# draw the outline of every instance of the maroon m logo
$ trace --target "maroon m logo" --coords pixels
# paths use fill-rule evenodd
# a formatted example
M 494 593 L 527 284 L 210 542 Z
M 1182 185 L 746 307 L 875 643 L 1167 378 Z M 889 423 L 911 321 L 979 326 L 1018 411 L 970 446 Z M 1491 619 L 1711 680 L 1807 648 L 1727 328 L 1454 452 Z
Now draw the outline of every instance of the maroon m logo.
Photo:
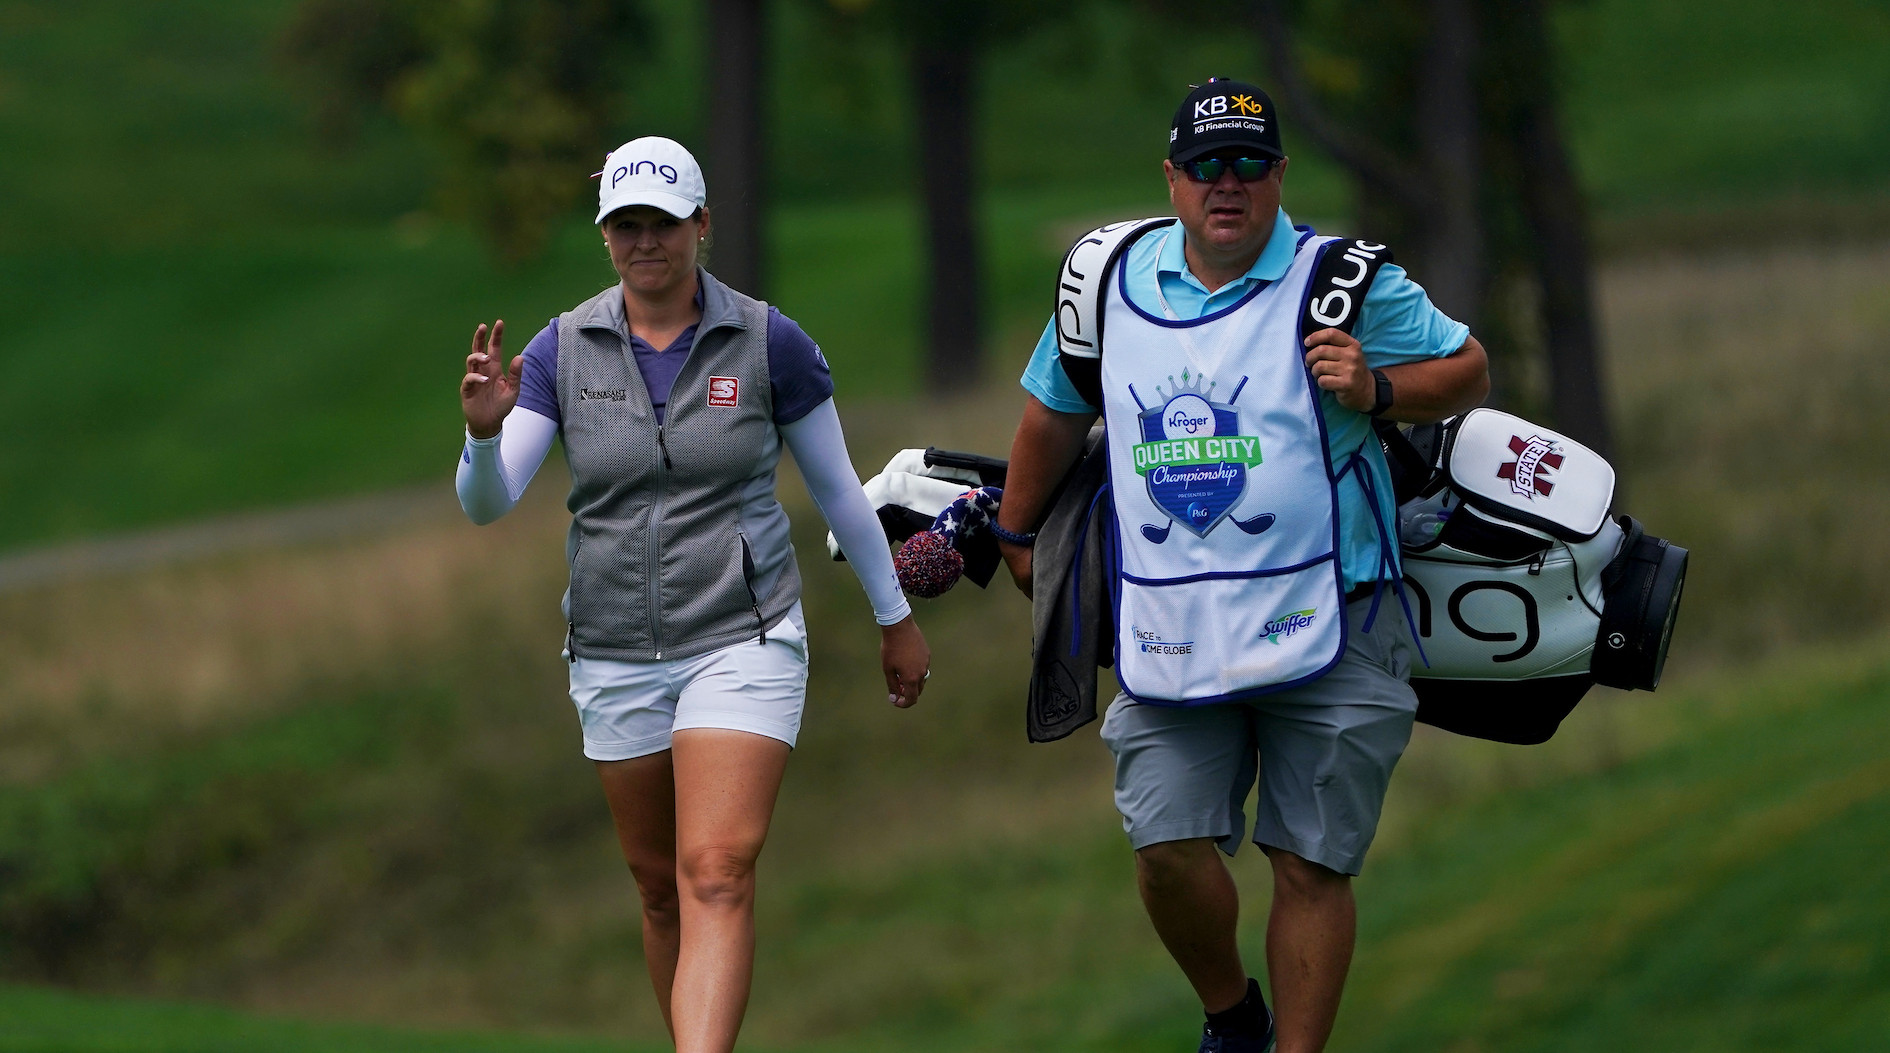
M 1555 452 L 1553 443 L 1538 436 L 1533 436 L 1527 440 L 1513 435 L 1508 444 L 1510 450 L 1517 455 L 1517 460 L 1499 466 L 1496 477 L 1509 480 L 1512 491 L 1519 495 L 1532 499 L 1538 494 L 1547 497 L 1555 485 L 1542 477 L 1546 472 L 1562 467 L 1564 456 Z

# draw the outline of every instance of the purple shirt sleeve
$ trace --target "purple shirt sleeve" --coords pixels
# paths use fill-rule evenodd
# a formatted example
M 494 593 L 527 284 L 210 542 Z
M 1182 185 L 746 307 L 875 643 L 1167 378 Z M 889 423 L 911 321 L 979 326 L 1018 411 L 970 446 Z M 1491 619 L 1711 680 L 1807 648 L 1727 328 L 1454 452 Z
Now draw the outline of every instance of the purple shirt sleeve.
M 775 421 L 777 425 L 791 424 L 833 396 L 834 390 L 828 365 L 818 346 L 797 324 L 774 307 L 769 308 L 767 347 Z
M 522 354 L 525 360 L 521 378 L 518 405 L 538 413 L 561 425 L 561 420 L 556 391 L 558 347 L 558 320 L 554 317 L 526 346 Z

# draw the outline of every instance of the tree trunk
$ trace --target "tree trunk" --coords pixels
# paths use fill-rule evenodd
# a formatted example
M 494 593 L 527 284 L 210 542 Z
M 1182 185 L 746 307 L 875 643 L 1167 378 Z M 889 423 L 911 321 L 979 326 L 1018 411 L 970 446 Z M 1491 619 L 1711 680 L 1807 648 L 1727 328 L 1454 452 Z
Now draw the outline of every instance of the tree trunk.
M 1551 410 L 1555 427 L 1607 457 L 1612 457 L 1612 437 L 1598 345 L 1586 203 L 1574 171 L 1560 124 L 1551 78 L 1545 72 L 1531 79 L 1520 109 L 1515 141 L 1520 164 L 1523 213 L 1535 241 L 1534 265 L 1540 286 L 1542 319 L 1546 334 Z M 1524 34 L 1545 64 L 1550 54 L 1541 0 L 1530 0 L 1517 6 L 1524 21 Z
M 973 83 L 976 71 L 976 44 L 970 32 L 921 32 L 914 34 L 911 70 L 914 79 L 926 244 L 924 382 L 927 391 L 941 393 L 970 389 L 980 380 L 982 327 L 980 245 L 973 205 L 975 172 Z
M 1476 329 L 1480 323 L 1487 284 L 1485 234 L 1480 201 L 1482 169 L 1480 111 L 1474 80 L 1479 35 L 1477 18 L 1471 0 L 1430 0 L 1429 32 L 1418 66 L 1417 91 L 1413 115 L 1420 155 L 1434 198 L 1422 217 L 1423 243 L 1416 254 L 1423 270 L 1415 275 L 1441 310 Z
M 707 11 L 708 104 L 705 165 L 712 224 L 712 271 L 725 283 L 754 297 L 765 295 L 764 248 L 766 123 L 764 105 L 766 29 L 763 0 L 708 0 Z

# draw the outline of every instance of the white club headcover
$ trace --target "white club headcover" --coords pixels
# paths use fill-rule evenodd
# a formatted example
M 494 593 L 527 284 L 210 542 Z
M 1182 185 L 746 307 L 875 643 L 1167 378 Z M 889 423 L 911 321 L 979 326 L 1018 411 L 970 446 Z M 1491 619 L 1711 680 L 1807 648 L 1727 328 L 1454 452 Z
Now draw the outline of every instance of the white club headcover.
M 923 451 L 904 451 L 889 464 L 887 470 L 867 481 L 863 488 L 870 504 L 876 511 L 890 505 L 910 509 L 933 519 L 968 489 L 979 485 L 975 473 L 933 467 L 926 470 L 962 476 L 970 474 L 971 480 L 939 478 L 894 469 L 906 452 L 923 456 Z M 837 561 L 843 558 L 837 541 L 830 531 L 827 537 L 827 545 L 831 558 Z M 924 468 L 922 460 L 914 462 Z

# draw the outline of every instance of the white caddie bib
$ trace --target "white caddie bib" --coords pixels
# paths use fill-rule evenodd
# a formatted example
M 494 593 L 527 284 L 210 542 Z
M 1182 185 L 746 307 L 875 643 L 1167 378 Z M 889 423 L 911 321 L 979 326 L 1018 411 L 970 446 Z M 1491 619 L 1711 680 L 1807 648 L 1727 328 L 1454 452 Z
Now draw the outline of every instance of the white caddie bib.
M 1310 681 L 1332 669 L 1347 646 L 1343 580 L 1338 558 L 1337 489 L 1315 387 L 1304 365 L 1299 329 L 1305 294 L 1324 242 L 1316 237 L 1302 245 L 1286 275 L 1228 308 L 1189 322 L 1155 316 L 1127 300 L 1122 272 L 1104 280 L 1107 345 L 1100 371 L 1118 540 L 1117 673 L 1125 692 L 1142 702 L 1203 705 L 1248 697 Z

